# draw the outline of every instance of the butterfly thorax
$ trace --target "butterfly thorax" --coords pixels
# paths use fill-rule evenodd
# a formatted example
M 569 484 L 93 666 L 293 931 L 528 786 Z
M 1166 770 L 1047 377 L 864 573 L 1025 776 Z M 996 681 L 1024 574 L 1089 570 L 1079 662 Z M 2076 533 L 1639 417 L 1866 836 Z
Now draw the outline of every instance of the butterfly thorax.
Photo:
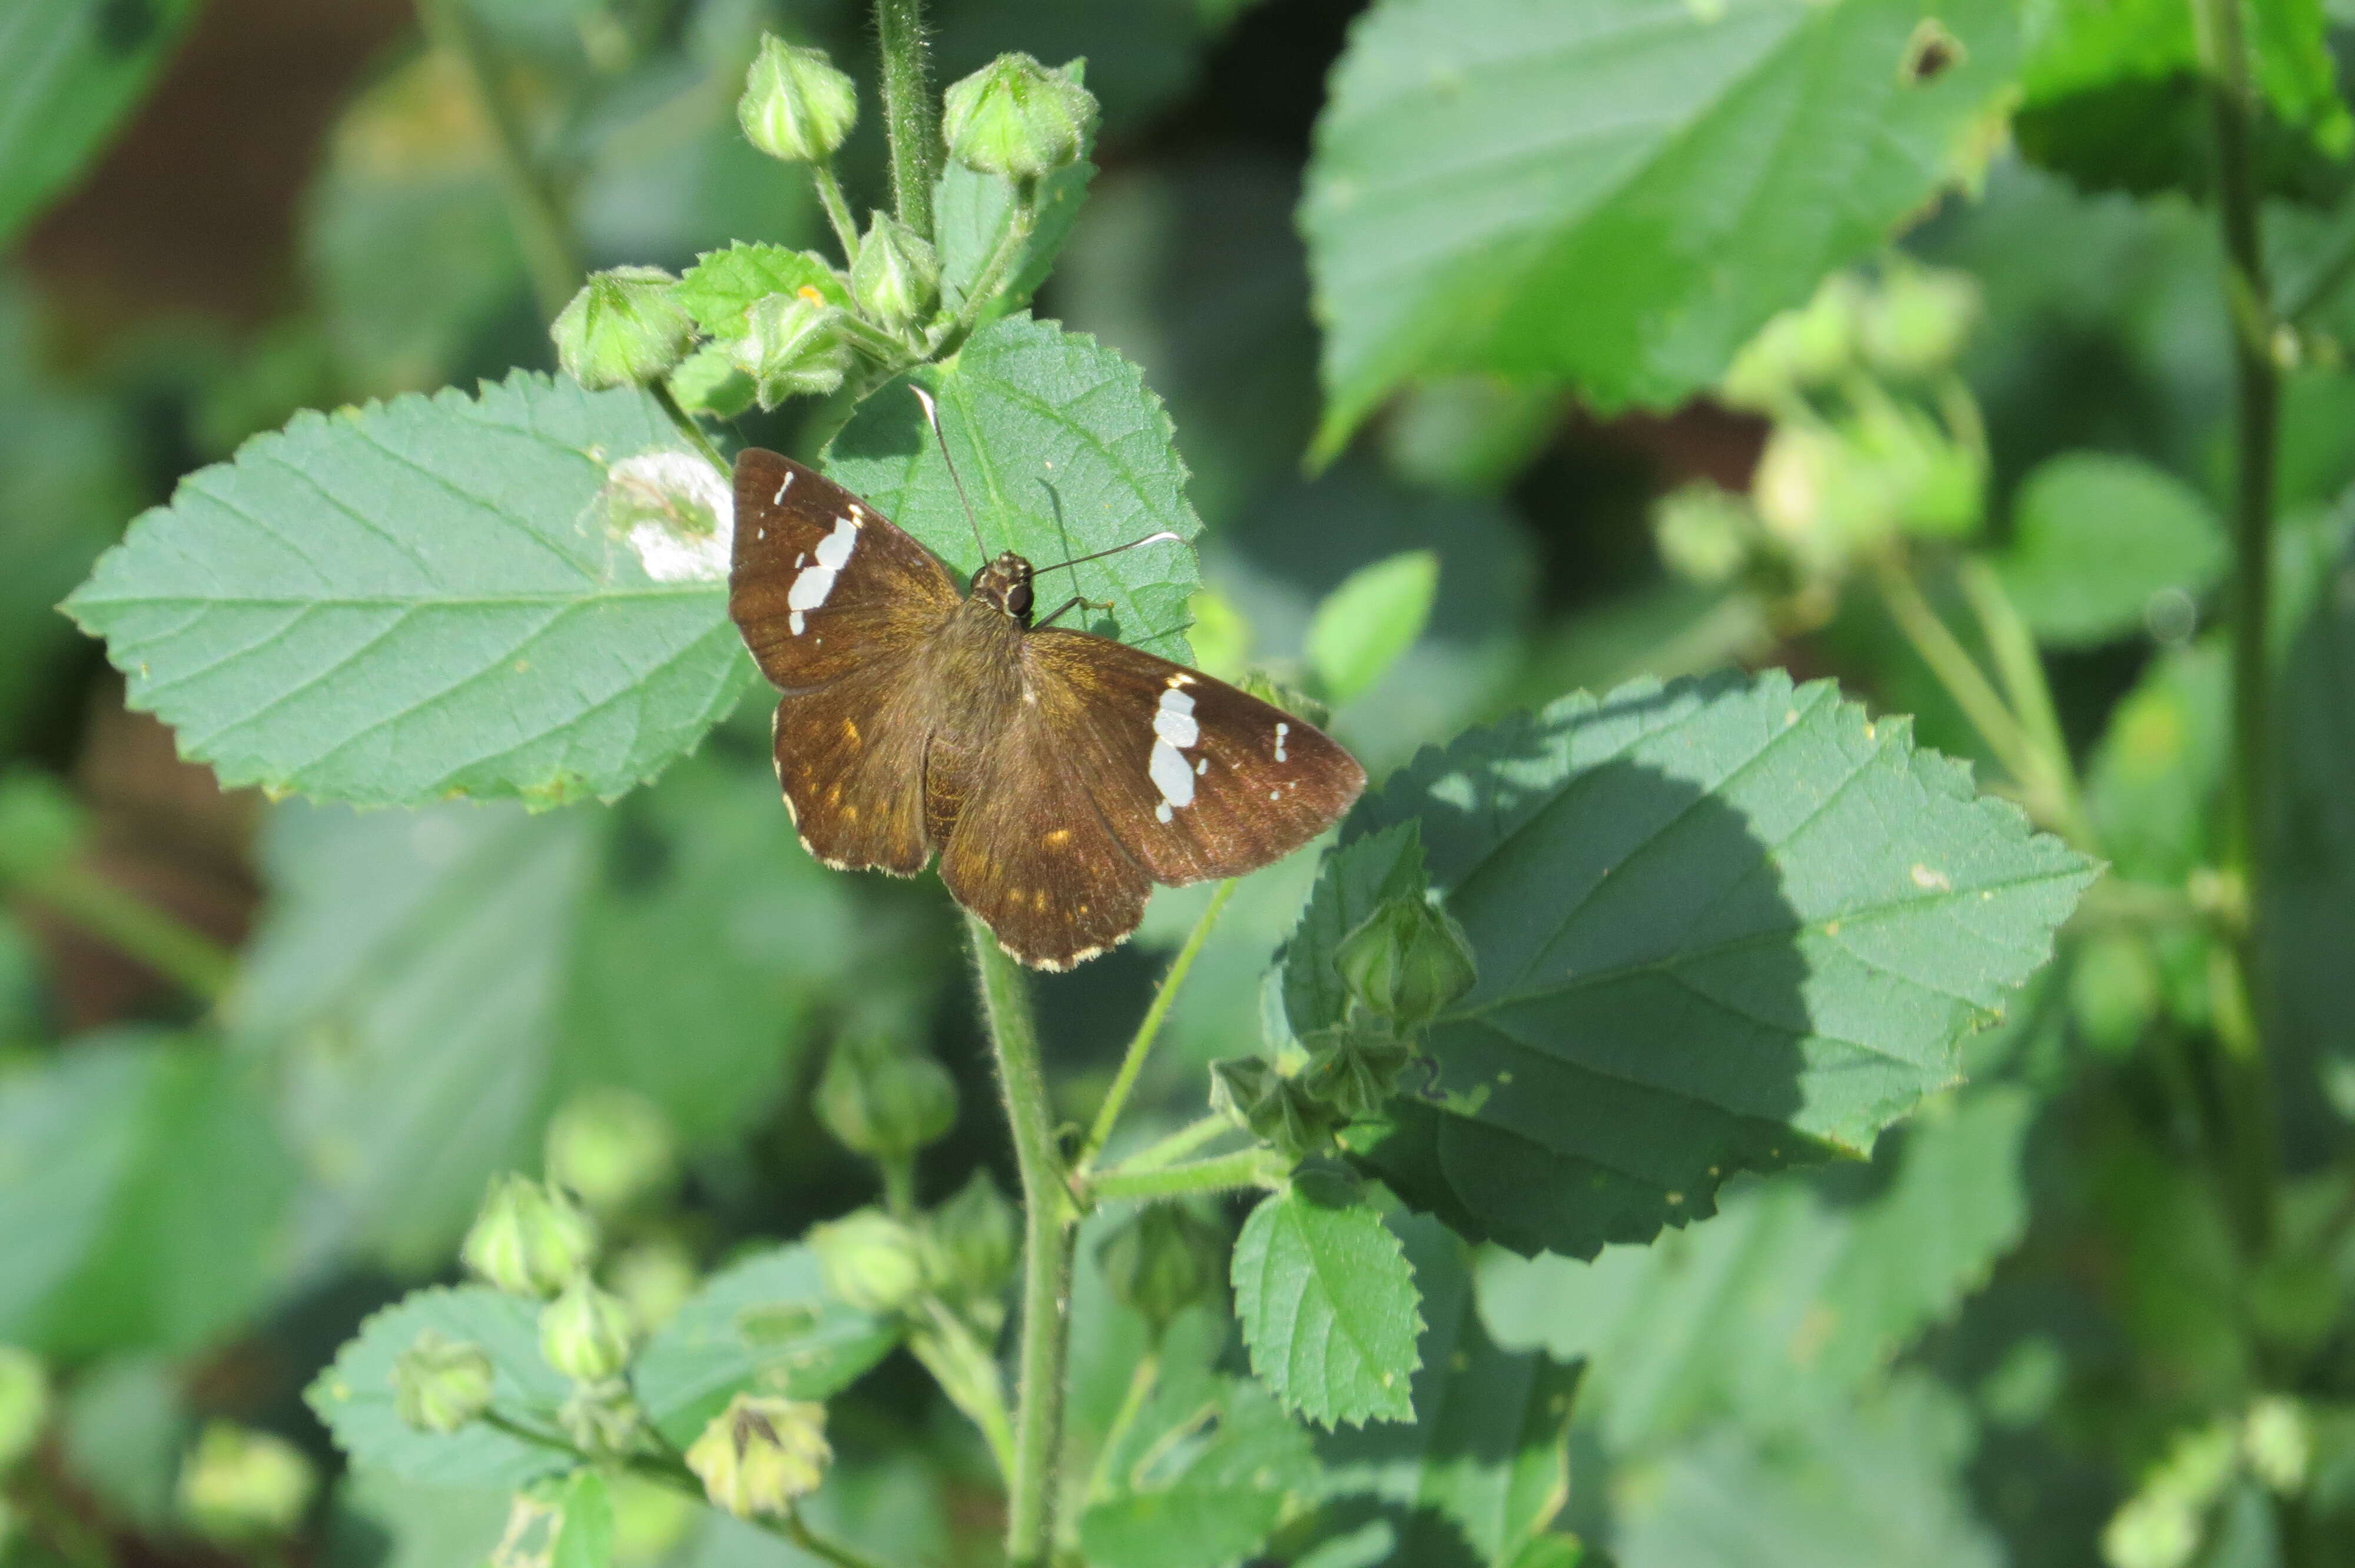
M 1028 629 L 1033 609 L 1033 567 L 1023 556 L 1007 551 L 986 564 L 974 577 L 969 596 L 972 600 L 988 605 Z

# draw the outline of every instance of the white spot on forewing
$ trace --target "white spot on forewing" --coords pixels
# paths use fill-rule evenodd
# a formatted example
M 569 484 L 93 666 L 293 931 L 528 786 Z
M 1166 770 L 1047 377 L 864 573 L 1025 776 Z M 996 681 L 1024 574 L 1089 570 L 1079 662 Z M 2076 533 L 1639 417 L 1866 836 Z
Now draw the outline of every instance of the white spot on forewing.
M 1279 763 L 1286 760 L 1285 738 L 1289 731 L 1288 723 L 1280 722 L 1275 726 L 1274 736 L 1273 759 Z
M 676 450 L 656 450 L 624 459 L 612 466 L 599 500 L 611 527 L 622 536 L 649 578 L 659 582 L 720 581 L 729 576 L 734 519 L 732 497 L 725 479 L 709 463 L 698 457 Z
M 788 470 L 783 476 L 773 498 L 773 504 L 782 504 L 784 498 L 795 476 Z
M 818 609 L 826 603 L 834 588 L 838 573 L 850 558 L 858 535 L 858 524 L 848 517 L 838 519 L 835 527 L 815 547 L 815 559 L 797 573 L 788 591 L 789 627 L 794 635 L 801 635 L 806 628 L 805 612 Z
M 1199 743 L 1199 726 L 1192 714 L 1195 704 L 1192 695 L 1173 686 L 1163 693 L 1155 716 L 1154 726 L 1156 736 L 1177 747 L 1191 747 Z
M 1162 694 L 1154 716 L 1155 739 L 1148 762 L 1148 775 L 1162 799 L 1156 814 L 1160 822 L 1171 821 L 1174 810 L 1189 805 L 1194 798 L 1196 772 L 1182 749 L 1199 744 L 1199 726 L 1193 715 L 1194 699 L 1174 680 Z

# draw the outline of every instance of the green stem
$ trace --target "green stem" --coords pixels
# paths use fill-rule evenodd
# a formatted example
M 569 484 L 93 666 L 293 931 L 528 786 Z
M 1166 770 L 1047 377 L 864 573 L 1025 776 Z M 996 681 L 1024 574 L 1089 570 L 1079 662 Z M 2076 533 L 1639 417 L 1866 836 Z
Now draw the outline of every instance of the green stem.
M 924 29 L 922 0 L 876 0 L 885 126 L 897 217 L 918 235 L 931 238 L 933 232 L 933 188 L 939 176 L 943 153 L 929 76 L 929 48 Z
M 883 1189 L 886 1211 L 893 1217 L 904 1222 L 913 1220 L 916 1211 L 915 1162 L 911 1154 L 880 1159 L 878 1163 Z
M 881 1562 L 812 1531 L 795 1510 L 785 1516 L 782 1533 L 803 1550 L 841 1568 L 885 1568 Z
M 2265 819 L 2270 795 L 2269 673 L 2267 656 L 2277 433 L 2280 391 L 2252 147 L 2255 97 L 2239 0 L 2195 0 L 2202 40 L 2212 51 L 2209 83 L 2218 172 L 2218 212 L 2226 257 L 2223 284 L 2232 326 L 2236 391 L 2232 617 L 2232 765 L 2223 868 L 2239 874 L 2248 909 L 2248 929 L 2233 951 L 2243 1008 L 2240 1025 L 2219 1030 L 2234 1134 L 2227 1157 L 2226 1184 L 2235 1196 L 2244 1245 L 2261 1252 L 2271 1237 L 2275 1165 L 2263 1029 Z
M 1003 1478 L 1010 1482 L 1014 1463 L 1014 1428 L 1005 1404 L 998 1362 L 964 1322 L 936 1298 L 926 1297 L 922 1305 L 931 1333 L 911 1338 L 911 1347 L 952 1400 L 979 1428 Z
M 1050 1552 L 1069 1343 L 1068 1300 L 1076 1231 L 1072 1203 L 1056 1139 L 1026 973 L 999 946 L 985 924 L 967 917 L 987 1025 L 997 1062 L 1025 1199 L 1025 1233 L 1018 1383 L 1007 1537 L 1008 1568 L 1043 1568 Z
M 1157 1349 L 1148 1350 L 1136 1363 L 1121 1403 L 1104 1436 L 1089 1483 L 1088 1497 L 1092 1500 L 1108 1492 L 1115 1453 L 1143 1408 L 1158 1378 L 1160 1361 Z
M 1290 1165 L 1274 1149 L 1257 1147 L 1222 1156 L 1146 1171 L 1119 1168 L 1097 1173 L 1086 1182 L 1086 1195 L 1091 1203 L 1132 1199 L 1155 1199 L 1200 1194 L 1253 1186 L 1269 1187 L 1282 1182 Z
M 47 869 L 16 884 L 17 890 L 35 902 L 168 979 L 206 1003 L 217 1006 L 224 1000 L 235 980 L 237 962 L 234 953 L 172 916 L 82 867 L 69 863 Z
M 823 207 L 841 249 L 846 267 L 856 264 L 859 244 L 859 230 L 831 163 L 826 162 L 812 164 L 813 179 Z
M 1893 554 L 1881 557 L 1877 580 L 1886 608 L 1911 644 L 1962 709 L 2001 764 L 2022 786 L 2033 789 L 2038 781 L 2035 749 L 2022 727 L 1968 653 L 1930 606 L 1902 560 Z
M 897 374 L 914 360 L 915 355 L 908 344 L 879 327 L 851 312 L 837 307 L 830 313 L 829 322 L 851 344 L 875 361 L 883 379 Z
M 1115 1077 L 1074 1163 L 1082 1175 L 1111 1135 L 1179 990 L 1238 883 L 1232 878 L 1220 882 L 1169 967 L 1125 1053 Z
M 2050 792 L 2055 825 L 2073 844 L 2089 853 L 2098 853 L 2096 835 L 2083 808 L 2081 786 L 2059 717 L 2042 661 L 2030 630 L 1995 571 L 1984 558 L 1971 556 L 1962 561 L 1957 577 L 1987 640 L 2012 712 L 2019 718 L 2037 760 L 2039 787 Z
M 455 61 L 492 133 L 492 149 L 509 217 L 543 318 L 552 321 L 576 292 L 584 275 L 568 223 L 555 198 L 532 166 L 523 124 L 506 95 L 496 90 L 493 69 L 478 32 L 457 0 L 415 0 L 420 23 L 431 45 Z
M 659 378 L 649 384 L 649 390 L 677 428 L 702 455 L 723 475 L 732 474 L 732 466 L 713 444 L 699 425 L 679 402 L 666 379 Z
M 1173 1162 L 1228 1131 L 1240 1130 L 1231 1119 L 1222 1115 L 1213 1113 L 1189 1124 L 1113 1167 L 1113 1171 L 1133 1173 L 1160 1168 Z

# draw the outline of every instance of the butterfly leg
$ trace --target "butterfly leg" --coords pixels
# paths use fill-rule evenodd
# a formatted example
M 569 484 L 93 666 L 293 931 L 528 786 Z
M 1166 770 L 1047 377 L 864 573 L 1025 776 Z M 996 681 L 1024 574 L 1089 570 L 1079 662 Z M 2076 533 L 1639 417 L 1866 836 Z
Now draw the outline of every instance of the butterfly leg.
M 1032 630 L 1041 629 L 1050 625 L 1058 619 L 1075 607 L 1111 610 L 1116 608 L 1113 601 L 1093 601 L 1086 599 L 1083 596 L 1074 596 L 1044 619 L 1034 622 Z

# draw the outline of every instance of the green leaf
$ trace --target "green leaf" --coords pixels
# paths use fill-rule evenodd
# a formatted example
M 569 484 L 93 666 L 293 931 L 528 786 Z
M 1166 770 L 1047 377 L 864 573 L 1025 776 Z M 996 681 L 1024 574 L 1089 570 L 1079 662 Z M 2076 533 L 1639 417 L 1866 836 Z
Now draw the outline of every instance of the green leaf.
M 1345 704 L 1373 684 L 1421 635 L 1437 597 L 1439 563 L 1434 552 L 1424 550 L 1403 553 L 1357 569 L 1319 604 L 1308 631 L 1308 657 L 1333 705 Z
M 66 1398 L 60 1446 L 67 1471 L 119 1518 L 133 1521 L 153 1536 L 168 1532 L 176 1519 L 176 1482 L 195 1424 L 184 1393 L 185 1372 L 163 1355 L 135 1355 L 105 1359 L 76 1380 Z
M 2179 187 L 2205 192 L 2214 187 L 2213 130 L 2199 26 L 2192 8 L 2165 0 L 2063 0 L 2040 12 L 2021 70 L 2021 101 L 2014 123 L 2026 155 L 2092 189 L 2120 188 L 2144 194 Z M 2259 180 L 2272 193 L 2323 199 L 2343 188 L 2355 125 L 2338 92 L 2323 0 L 2248 0 L 2242 11 L 2258 101 L 2252 148 Z
M 2355 771 L 2355 535 L 2324 556 L 2314 608 L 2302 619 L 2287 653 L 2278 708 L 2281 740 L 2280 807 L 2263 927 L 2274 948 L 2275 1012 L 2286 1038 L 2321 1058 L 2331 1099 L 2342 1118 L 2355 1119 L 2355 1017 L 2347 1005 L 2347 956 L 2355 949 L 2355 802 L 2347 783 Z
M 950 161 L 935 186 L 935 220 L 943 308 L 953 311 L 960 307 L 995 251 L 1015 205 L 1008 181 L 974 171 Z M 1022 310 L 1050 273 L 1072 230 L 1096 170 L 1082 153 L 1081 160 L 1039 180 L 1037 217 L 1019 260 L 1007 273 L 1000 294 L 986 310 L 985 321 Z
M 8 1266 L 0 1272 L 0 1340 L 61 1356 L 142 1347 L 195 1351 L 259 1305 L 276 1282 L 285 1261 L 282 1230 L 295 1174 L 246 1065 L 228 1060 L 216 1044 L 126 1033 L 79 1042 L 68 1052 L 0 1078 L 0 1234 L 8 1236 Z
M 604 1478 L 596 1469 L 583 1467 L 568 1478 L 560 1502 L 561 1516 L 553 1542 L 550 1568 L 610 1568 L 614 1552 L 614 1516 Z
M 1413 1274 L 1397 1238 L 1349 1183 L 1325 1173 L 1304 1171 L 1288 1192 L 1262 1200 L 1245 1223 L 1231 1255 L 1236 1308 L 1255 1373 L 1294 1411 L 1328 1427 L 1373 1420 L 1412 1420 L 1408 1387 L 1418 1363 L 1415 1340 L 1423 1327 Z
M 1335 1433 L 1318 1441 L 1327 1477 L 1328 1501 L 1318 1532 L 1334 1536 L 1357 1528 L 1369 1514 L 1390 1521 L 1395 1542 L 1390 1561 L 1429 1568 L 1517 1565 L 1561 1507 L 1568 1493 L 1566 1443 L 1572 1400 L 1582 1370 L 1537 1352 L 1505 1351 L 1491 1340 L 1479 1321 L 1463 1245 L 1438 1224 L 1409 1215 L 1398 1224 L 1423 1293 L 1427 1324 L 1418 1347 L 1422 1367 L 1412 1383 L 1413 1424 Z
M 938 400 L 941 420 L 991 554 L 1010 548 L 1041 567 L 1168 531 L 1190 543 L 1201 527 L 1184 494 L 1186 470 L 1172 448 L 1168 418 L 1135 367 L 1107 348 L 1022 314 L 982 328 L 953 360 L 912 374 Z M 863 497 L 964 575 L 977 569 L 982 556 L 955 488 L 914 398 L 896 384 L 874 395 L 827 450 L 829 476 Z M 1111 611 L 1087 608 L 1065 621 L 1186 662 L 1187 601 L 1199 579 L 1192 551 L 1180 543 L 1164 543 L 1118 553 L 1066 572 L 1042 571 L 1038 587 L 1042 616 L 1069 593 L 1113 605 Z
M 485 1563 L 500 1541 L 514 1500 L 511 1494 L 496 1488 L 420 1485 L 370 1467 L 353 1467 L 336 1489 L 327 1524 L 324 1562 L 338 1568 L 442 1568 Z
M 2122 876 L 2165 885 L 2179 885 L 2199 866 L 2209 863 L 2211 826 L 2229 751 L 2229 655 L 2221 637 L 2211 637 L 2190 646 L 2166 651 L 2110 713 L 2107 728 L 2094 747 L 2087 771 L 2087 803 L 2104 850 Z
M 631 473 L 724 496 L 726 487 L 689 455 L 651 397 L 632 390 L 598 393 L 521 373 L 474 399 L 449 391 L 327 416 L 308 413 L 184 482 L 173 503 L 143 515 L 66 606 L 128 677 L 130 702 L 176 728 L 183 756 L 211 763 L 222 781 L 368 804 L 419 804 L 455 794 L 520 797 L 540 805 L 622 794 L 690 748 L 746 689 L 751 666 L 725 612 L 724 557 L 663 525 L 600 505 L 601 492 L 622 460 L 660 455 Z
M 1516 0 L 1383 0 L 1354 28 L 1320 121 L 1302 216 L 1326 337 L 1327 414 L 1316 450 L 1330 457 L 1384 396 L 1406 379 L 1460 369 L 1572 380 L 1599 407 L 1670 406 L 1710 383 L 1772 313 L 1802 302 L 1828 271 L 1871 252 L 1945 185 L 1974 175 L 1985 157 L 2019 44 L 2013 11 L 1997 0 L 1956 0 L 1938 18 L 1961 46 L 1960 63 L 1923 82 L 1901 72 L 1922 11 L 1907 0 L 1737 0 L 1699 8 L 1677 0 L 1598 0 L 1536 7 Z
M 1357 846 L 1383 828 L 1416 820 L 1430 881 L 1475 946 L 1480 982 L 1432 1026 L 1424 1048 L 1437 1073 L 1431 1097 L 1394 1098 L 1388 1125 L 1354 1130 L 1350 1147 L 1412 1203 L 1515 1250 L 1592 1255 L 1605 1241 L 1646 1241 L 1664 1224 L 1706 1215 L 1724 1174 L 1870 1148 L 1876 1133 L 1956 1076 L 1961 1037 L 1996 1018 L 2006 996 L 2051 956 L 2051 937 L 2094 872 L 2008 803 L 1976 796 L 1965 768 L 1915 746 L 1904 719 L 1870 720 L 1831 685 L 1768 674 L 1627 686 L 1599 701 L 1580 694 L 1427 752 L 1353 811 L 1327 881 L 1358 878 Z M 1295 1034 L 1340 1021 L 1316 994 L 1295 991 L 1287 964 L 1287 1004 Z M 1306 922 L 1314 927 L 1329 895 L 1320 885 Z
M 0 83 L 0 244 L 12 239 L 26 221 L 68 187 L 133 110 L 197 8 L 197 0 L 147 0 L 132 5 L 98 0 L 51 0 L 11 6 L 0 21 L 0 55 L 11 67 Z
M 2041 641 L 2061 646 L 2094 645 L 2139 629 L 2155 597 L 2169 593 L 2185 599 L 2184 611 L 2223 577 L 2230 554 L 2222 528 L 2200 496 L 2176 478 L 2136 459 L 2076 451 L 2047 461 L 2028 476 L 2015 503 L 2013 538 L 1995 564 L 2019 612 Z
M 1080 1520 L 1080 1541 L 1089 1561 L 1111 1568 L 1233 1568 L 1253 1554 L 1280 1518 L 1288 1498 L 1311 1489 L 1317 1475 L 1309 1439 L 1266 1393 L 1246 1380 L 1220 1377 L 1205 1387 L 1197 1380 L 1172 1380 L 1146 1404 L 1127 1442 L 1113 1456 L 1111 1493 L 1088 1505 Z
M 446 807 L 412 815 L 282 806 L 269 821 L 262 856 L 273 895 L 232 1009 L 237 1037 L 282 1062 L 286 1124 L 339 1210 L 336 1231 L 402 1267 L 432 1267 L 467 1224 L 494 1171 L 537 1168 L 539 1126 L 561 1095 L 605 1084 L 647 1095 L 689 1147 L 736 1136 L 775 1103 L 810 1012 L 856 968 L 873 981 L 924 961 L 890 950 L 858 952 L 847 885 L 800 851 L 766 767 L 693 759 L 621 807 L 530 815 L 517 808 Z
M 1585 1360 L 1592 1370 L 1581 1401 L 1614 1452 L 1657 1448 L 1712 1417 L 1732 1414 L 1758 1431 L 1774 1431 L 1805 1410 L 1843 1404 L 1924 1330 L 1953 1314 L 2025 1232 L 2028 1207 L 2019 1156 L 2033 1107 L 2025 1090 L 1999 1085 L 1933 1104 L 1876 1158 L 1871 1171 L 1847 1165 L 1813 1178 L 1790 1173 L 1727 1192 L 1716 1219 L 1643 1247 L 1608 1247 L 1591 1264 L 1551 1255 L 1526 1261 L 1497 1251 L 1483 1257 L 1479 1278 L 1482 1317 L 1503 1345 L 1541 1346 L 1559 1360 Z
M 705 333 L 721 340 L 743 336 L 747 329 L 746 313 L 751 305 L 773 293 L 797 293 L 803 288 L 814 288 L 831 304 L 848 309 L 851 301 L 845 284 L 821 255 L 773 244 L 753 244 L 738 241 L 724 250 L 706 252 L 671 291 Z
M 448 1435 L 420 1431 L 402 1423 L 394 1408 L 394 1363 L 426 1330 L 480 1347 L 495 1367 L 492 1413 L 527 1431 L 556 1435 L 556 1415 L 571 1391 L 569 1380 L 547 1365 L 539 1352 L 536 1304 L 482 1287 L 418 1290 L 369 1318 L 305 1391 L 305 1400 L 356 1466 L 372 1467 L 400 1478 L 423 1484 L 517 1488 L 527 1481 L 570 1468 L 570 1455 L 478 1421 Z
M 1962 1471 L 1969 1446 L 1969 1423 L 1950 1394 L 1925 1380 L 1907 1379 L 1876 1403 L 1826 1411 L 1804 1428 L 1764 1439 L 1721 1427 L 1624 1479 L 1614 1495 L 1625 1498 L 1613 1554 L 1622 1568 L 1997 1568 L 2005 1559 L 1974 1515 Z
M 898 1344 L 900 1333 L 893 1320 L 845 1307 L 826 1296 L 815 1252 L 796 1243 L 750 1257 L 714 1276 L 647 1344 L 633 1365 L 632 1379 L 643 1407 L 668 1439 L 681 1447 L 691 1442 L 737 1392 L 751 1391 L 813 1401 L 829 1399 L 861 1375 Z

